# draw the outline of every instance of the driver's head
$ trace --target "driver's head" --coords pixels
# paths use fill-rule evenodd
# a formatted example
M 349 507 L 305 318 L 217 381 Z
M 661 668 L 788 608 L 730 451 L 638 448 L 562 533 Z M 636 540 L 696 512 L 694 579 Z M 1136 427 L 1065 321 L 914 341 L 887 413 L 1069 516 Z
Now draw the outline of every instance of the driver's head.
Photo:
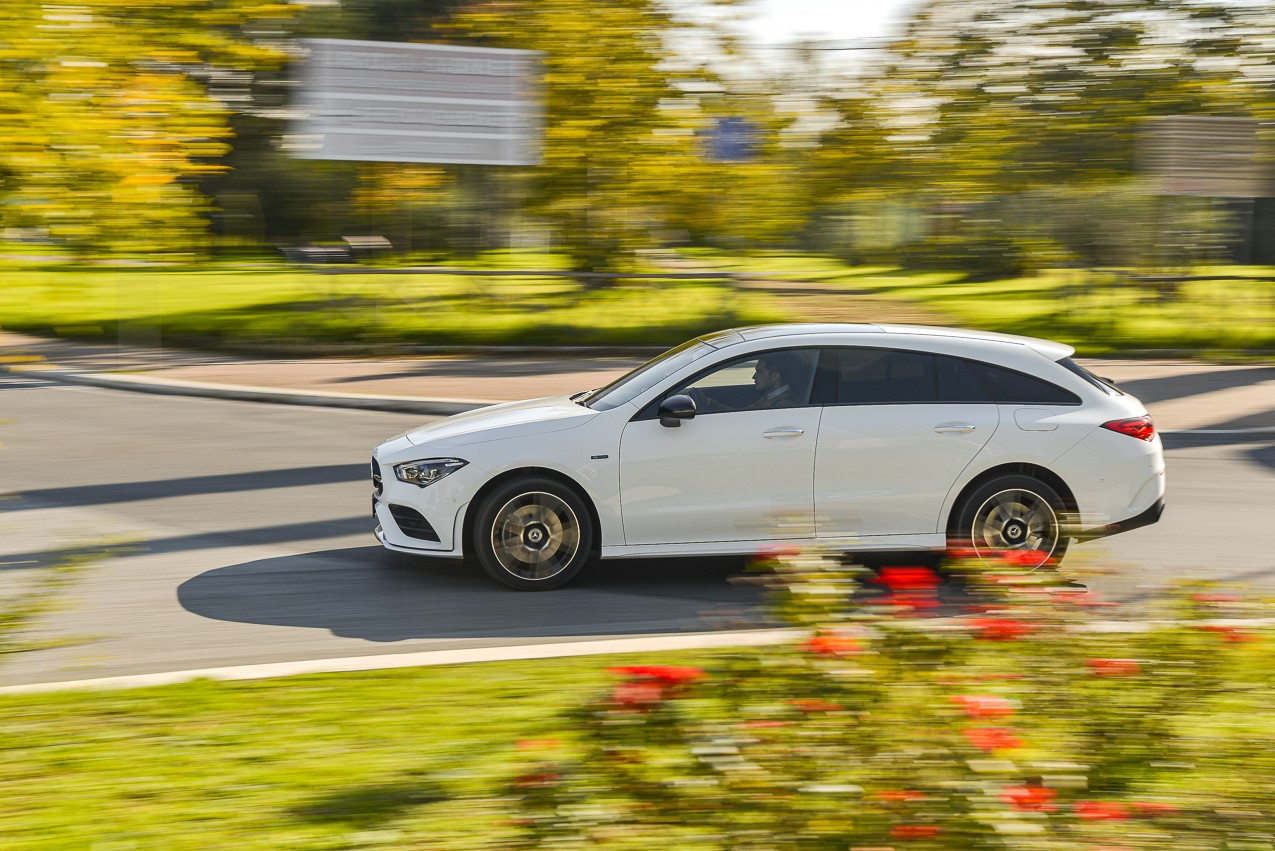
M 753 379 L 757 389 L 764 393 L 790 383 L 795 372 L 797 364 L 795 355 L 789 352 L 777 352 L 764 355 L 758 359 Z

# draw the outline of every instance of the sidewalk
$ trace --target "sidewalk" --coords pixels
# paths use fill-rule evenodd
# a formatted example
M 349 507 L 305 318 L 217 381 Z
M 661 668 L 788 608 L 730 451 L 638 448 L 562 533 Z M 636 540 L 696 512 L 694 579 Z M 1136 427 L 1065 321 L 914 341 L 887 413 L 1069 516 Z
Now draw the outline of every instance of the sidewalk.
M 560 352 L 498 356 L 441 356 L 375 359 L 342 358 L 300 359 L 255 358 L 171 349 L 81 343 L 0 332 L 0 371 L 46 378 L 51 380 L 140 391 L 285 403 L 400 411 L 443 416 L 491 403 L 586 390 L 604 385 L 647 358 L 637 355 L 626 357 Z M 1146 403 L 1162 431 L 1241 432 L 1255 430 L 1275 432 L 1275 365 L 1221 365 L 1184 361 L 1084 360 L 1095 373 L 1111 378 Z

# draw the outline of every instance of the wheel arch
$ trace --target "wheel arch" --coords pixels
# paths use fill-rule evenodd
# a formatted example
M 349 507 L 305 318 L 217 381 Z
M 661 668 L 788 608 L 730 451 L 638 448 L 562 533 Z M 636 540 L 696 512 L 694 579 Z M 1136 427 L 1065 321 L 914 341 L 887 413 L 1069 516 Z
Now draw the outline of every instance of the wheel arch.
M 987 482 L 1004 475 L 1023 475 L 1038 479 L 1053 488 L 1063 500 L 1065 509 L 1072 514 L 1078 513 L 1078 505 L 1072 489 L 1059 475 L 1045 467 L 1029 462 L 1016 462 L 998 465 L 982 472 L 966 483 L 950 506 L 944 531 L 950 534 L 956 531 L 957 519 L 966 501 L 973 492 Z
M 543 467 L 522 467 L 502 472 L 482 485 L 472 498 L 465 513 L 462 531 L 462 540 L 468 552 L 480 506 L 490 493 L 506 483 L 520 478 L 539 477 L 550 479 L 571 490 L 584 504 L 588 512 L 593 538 L 593 551 L 600 551 L 602 534 L 600 517 L 597 509 L 587 490 L 571 477 L 557 470 Z

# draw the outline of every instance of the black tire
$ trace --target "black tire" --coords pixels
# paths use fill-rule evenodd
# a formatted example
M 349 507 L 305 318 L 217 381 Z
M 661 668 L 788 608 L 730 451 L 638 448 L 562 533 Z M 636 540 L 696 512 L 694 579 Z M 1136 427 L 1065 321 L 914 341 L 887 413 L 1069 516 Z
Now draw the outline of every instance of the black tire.
M 472 545 L 477 561 L 492 579 L 516 590 L 535 591 L 557 588 L 571 580 L 592 557 L 593 530 L 589 512 L 582 499 L 570 489 L 551 479 L 529 476 L 505 483 L 488 495 L 479 507 L 473 528 Z
M 995 561 L 1003 551 L 1030 550 L 1044 553 L 1038 564 L 1021 565 L 1030 570 L 1060 562 L 1068 548 L 1066 504 L 1058 492 L 1048 484 L 1028 475 L 1005 475 L 988 481 L 971 492 L 958 507 L 949 535 L 949 546 L 972 548 L 984 560 Z

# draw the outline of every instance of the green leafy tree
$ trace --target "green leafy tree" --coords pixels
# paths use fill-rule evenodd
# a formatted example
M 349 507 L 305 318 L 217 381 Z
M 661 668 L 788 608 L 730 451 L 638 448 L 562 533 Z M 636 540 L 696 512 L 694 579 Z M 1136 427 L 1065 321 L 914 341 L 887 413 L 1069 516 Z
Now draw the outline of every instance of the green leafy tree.
M 704 79 L 700 71 L 677 69 L 668 37 L 683 26 L 656 0 L 619 0 L 600 4 L 566 0 L 516 0 L 479 4 L 456 18 L 459 30 L 491 46 L 543 50 L 545 133 L 542 162 L 531 177 L 529 205 L 553 224 L 577 271 L 607 270 L 628 266 L 637 250 L 656 241 L 660 225 L 652 220 L 652 211 L 662 206 L 657 196 L 662 190 L 677 191 L 677 180 L 695 175 L 701 163 L 683 114 L 669 105 L 686 99 L 685 82 Z
M 218 160 L 228 151 L 230 106 L 241 95 L 244 72 L 281 63 L 280 21 L 292 13 L 289 4 L 264 0 L 156 0 L 143 4 L 119 0 L 85 0 L 65 6 L 26 0 L 12 0 L 0 7 L 0 197 L 4 224 L 38 227 L 85 253 L 107 249 L 138 250 L 199 245 L 205 229 L 208 206 L 194 182 L 221 167 Z
M 1124 177 L 1133 172 L 1138 124 L 1147 116 L 1181 114 L 1247 114 L 1253 99 L 1253 85 L 1239 69 L 1242 52 L 1258 45 L 1241 37 L 1252 26 L 1241 27 L 1229 3 L 1176 0 L 1093 0 L 1029 3 L 1007 0 L 971 4 L 954 0 L 931 0 L 909 24 L 906 34 L 892 49 L 892 62 L 879 82 L 881 95 L 890 101 L 898 128 L 916 168 L 911 175 L 952 194 L 966 195 L 1069 181 Z

